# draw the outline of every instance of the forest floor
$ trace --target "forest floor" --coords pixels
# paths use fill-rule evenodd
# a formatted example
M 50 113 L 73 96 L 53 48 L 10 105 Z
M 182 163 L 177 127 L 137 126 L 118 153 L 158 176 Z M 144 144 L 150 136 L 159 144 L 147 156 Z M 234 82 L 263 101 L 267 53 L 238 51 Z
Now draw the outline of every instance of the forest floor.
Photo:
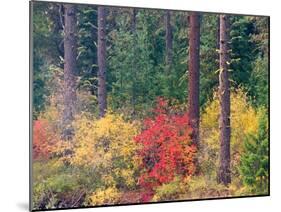
M 141 201 L 141 196 L 142 192 L 139 190 L 136 190 L 132 191 L 124 192 L 121 197 L 120 204 L 125 204 L 136 203 L 140 203 Z
M 206 190 L 203 190 L 199 192 L 196 192 L 196 194 L 181 194 L 181 197 L 172 199 L 170 198 L 160 200 L 162 201 L 171 201 L 199 199 L 221 198 L 232 196 L 231 193 L 231 191 L 227 189 L 210 189 Z M 144 191 L 140 190 L 127 191 L 122 194 L 119 204 L 124 204 L 139 203 L 144 202 L 140 199 L 142 199 L 142 195 Z

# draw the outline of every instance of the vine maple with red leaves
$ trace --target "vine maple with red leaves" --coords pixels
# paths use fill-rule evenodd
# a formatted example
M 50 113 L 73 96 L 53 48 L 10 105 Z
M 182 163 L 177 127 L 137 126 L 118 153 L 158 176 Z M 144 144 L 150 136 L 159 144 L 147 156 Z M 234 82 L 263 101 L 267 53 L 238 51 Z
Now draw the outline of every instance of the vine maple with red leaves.
M 135 141 L 140 144 L 142 147 L 138 154 L 141 159 L 141 168 L 143 171 L 139 179 L 140 184 L 146 191 L 142 197 L 142 201 L 148 201 L 153 197 L 153 192 L 157 186 L 170 182 L 177 176 L 189 176 L 193 174 L 195 170 L 194 159 L 196 152 L 196 147 L 192 142 L 190 137 L 191 129 L 188 123 L 188 117 L 187 112 L 185 113 L 175 112 L 175 110 L 169 106 L 168 101 L 163 98 L 158 98 L 156 108 L 153 110 L 154 116 L 145 120 L 144 121 L 144 130 L 139 135 L 135 137 Z

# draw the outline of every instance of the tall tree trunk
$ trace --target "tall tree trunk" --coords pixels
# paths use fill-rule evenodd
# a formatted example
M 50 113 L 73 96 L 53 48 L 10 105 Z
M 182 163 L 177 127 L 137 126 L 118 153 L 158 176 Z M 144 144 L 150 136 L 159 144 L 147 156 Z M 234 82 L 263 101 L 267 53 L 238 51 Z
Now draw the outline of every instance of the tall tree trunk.
M 97 46 L 93 44 L 92 51 L 94 55 L 93 56 L 92 62 L 94 66 L 92 68 L 91 73 L 92 77 L 97 78 L 98 74 L 98 68 L 97 63 L 98 63 Z M 98 35 L 97 29 L 94 26 L 91 31 L 91 39 L 97 43 Z M 95 79 L 94 81 L 91 88 L 91 93 L 93 96 L 97 96 L 97 91 L 98 83 Z M 91 20 L 91 23 L 95 26 L 97 26 L 98 19 L 96 18 L 95 20 L 95 18 Z
M 170 22 L 170 12 L 168 9 L 165 14 L 165 21 L 166 37 L 166 64 L 167 70 L 168 72 L 172 65 L 172 46 L 173 48 L 172 39 L 172 30 Z
M 132 20 L 131 26 L 131 30 L 133 38 L 133 47 L 132 45 L 133 51 L 132 68 L 132 77 L 133 75 L 132 82 L 132 98 L 131 100 L 133 108 L 132 116 L 135 116 L 136 112 L 135 108 L 136 104 L 136 70 L 137 69 L 135 64 L 136 52 L 135 44 L 136 42 L 136 9 L 133 8 L 132 11 L 131 22 Z
M 99 5 L 98 10 L 98 69 L 99 67 L 98 74 L 98 95 L 99 113 L 99 117 L 103 117 L 105 115 L 107 107 L 107 103 L 106 82 L 106 38 L 105 17 L 105 8 Z
M 216 42 L 216 47 L 218 51 L 220 48 L 220 16 L 218 16 L 217 19 L 217 26 L 216 37 L 217 41 Z
M 192 140 L 194 144 L 199 145 L 199 119 L 200 113 L 199 115 L 200 110 L 199 105 L 199 87 L 200 69 L 199 71 L 200 65 L 200 16 L 197 12 L 192 12 L 189 18 L 190 23 L 189 38 L 189 72 L 188 95 L 188 112 L 190 121 L 190 125 L 192 129 Z
M 218 14 L 217 20 L 217 24 L 216 39 L 216 50 L 217 52 L 220 48 L 220 17 Z M 219 68 L 220 62 L 220 55 L 218 54 L 216 54 L 216 63 Z
M 219 86 L 219 91 L 220 113 L 219 123 L 220 135 L 220 160 L 218 176 L 218 182 L 226 185 L 231 182 L 230 161 L 230 101 L 230 88 L 228 66 L 229 68 L 229 23 L 228 16 L 224 15 L 220 15 L 220 63 Z
M 70 140 L 72 137 L 74 132 L 73 131 L 72 122 L 74 118 L 75 113 L 76 93 L 76 78 L 77 64 L 76 60 L 77 54 L 76 38 L 77 34 L 76 23 L 76 9 L 74 5 L 70 4 L 64 5 L 65 13 L 64 41 L 64 99 L 63 122 L 63 132 L 62 136 L 64 140 Z

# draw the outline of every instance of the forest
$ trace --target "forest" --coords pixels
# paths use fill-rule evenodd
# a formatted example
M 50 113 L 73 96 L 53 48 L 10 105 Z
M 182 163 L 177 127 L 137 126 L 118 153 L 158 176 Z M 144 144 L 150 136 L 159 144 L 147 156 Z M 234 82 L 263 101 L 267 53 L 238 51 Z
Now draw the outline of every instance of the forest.
M 85 207 L 184 200 L 233 197 L 244 196 L 263 196 L 269 193 L 269 17 L 259 16 L 137 8 L 40 2 L 31 2 L 32 56 L 32 199 L 32 210 Z

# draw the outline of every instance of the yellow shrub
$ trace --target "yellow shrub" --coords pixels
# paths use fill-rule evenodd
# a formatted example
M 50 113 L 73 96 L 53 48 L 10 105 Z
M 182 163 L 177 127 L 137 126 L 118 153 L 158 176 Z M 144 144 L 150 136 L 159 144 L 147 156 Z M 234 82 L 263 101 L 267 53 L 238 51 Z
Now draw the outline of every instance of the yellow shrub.
M 96 170 L 101 174 L 105 186 L 113 186 L 117 185 L 123 187 L 131 187 L 136 184 L 134 174 L 138 167 L 136 156 L 137 145 L 133 138 L 138 133 L 138 129 L 134 123 L 125 122 L 121 116 L 112 114 L 107 114 L 105 117 L 97 120 L 89 118 L 85 116 L 77 119 L 74 125 L 75 127 L 75 136 L 73 140 L 74 146 L 74 152 L 70 161 L 70 164 L 85 167 L 89 167 Z
M 237 175 L 237 166 L 240 160 L 240 157 L 244 150 L 244 145 L 243 143 L 246 135 L 250 133 L 257 133 L 258 129 L 259 112 L 258 112 L 247 102 L 247 98 L 245 93 L 240 89 L 232 92 L 231 93 L 231 154 L 232 170 L 233 174 Z M 218 157 L 220 145 L 219 140 L 219 113 L 220 109 L 218 96 L 216 92 L 214 95 L 214 100 L 209 102 L 206 107 L 201 117 L 201 136 L 202 152 L 204 152 L 201 156 L 201 158 L 203 169 L 209 169 L 206 171 L 213 171 L 213 175 L 217 169 L 218 161 Z
M 119 200 L 121 196 L 121 195 L 115 187 L 110 187 L 104 190 L 100 189 L 99 189 L 90 196 L 89 199 L 90 205 L 95 205 L 112 204 L 116 204 Z

